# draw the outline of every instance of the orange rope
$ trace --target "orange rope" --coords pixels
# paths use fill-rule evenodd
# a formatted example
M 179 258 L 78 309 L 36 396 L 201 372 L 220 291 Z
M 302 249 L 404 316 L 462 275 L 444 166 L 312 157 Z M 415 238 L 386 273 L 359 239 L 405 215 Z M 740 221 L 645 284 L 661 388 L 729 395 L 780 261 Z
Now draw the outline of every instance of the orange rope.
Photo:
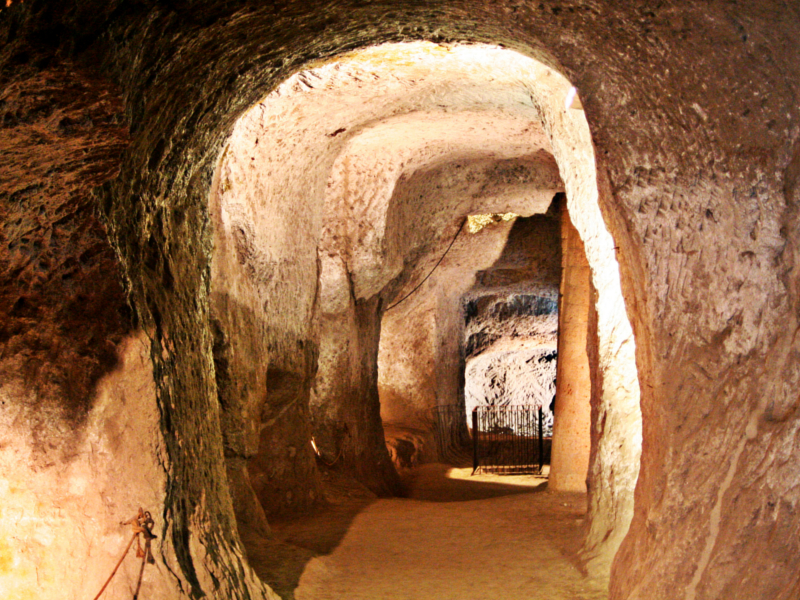
M 94 600 L 98 600 L 116 573 L 118 569 L 131 547 L 133 543 L 138 537 L 138 533 L 134 533 L 130 541 L 126 547 L 125 550 L 108 578 L 98 593 Z
M 137 600 L 142 581 L 144 567 L 147 562 L 152 564 L 154 560 L 151 553 L 151 541 L 157 537 L 150 531 L 154 523 L 150 513 L 139 508 L 138 515 L 127 521 L 120 524 L 125 525 L 131 525 L 134 533 L 123 553 L 110 575 L 94 599 L 98 600 L 109 584 L 132 546 L 134 541 L 137 541 L 137 549 L 136 556 L 142 558 L 142 562 L 139 573 L 136 589 L 132 600 Z M 140 536 L 144 537 L 144 550 L 141 545 Z

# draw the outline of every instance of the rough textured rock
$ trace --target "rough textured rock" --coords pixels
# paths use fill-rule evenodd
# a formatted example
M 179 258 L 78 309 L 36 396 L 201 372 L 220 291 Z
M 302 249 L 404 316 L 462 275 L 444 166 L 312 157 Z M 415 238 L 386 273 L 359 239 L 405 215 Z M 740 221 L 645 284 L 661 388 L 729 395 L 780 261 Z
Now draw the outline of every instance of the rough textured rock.
M 474 288 L 488 292 L 509 289 L 509 281 L 503 281 L 504 287 L 482 287 L 478 280 L 514 275 L 518 284 L 514 289 L 525 289 L 525 280 L 541 276 L 547 269 L 542 270 L 538 252 L 543 246 L 528 238 L 525 219 L 484 228 L 476 234 L 460 233 L 436 270 L 430 270 L 446 250 L 446 246 L 433 253 L 426 261 L 427 271 L 421 269 L 422 277 L 431 272 L 430 278 L 406 300 L 387 312 L 384 317 L 379 358 L 382 412 L 384 420 L 409 426 L 425 428 L 431 425 L 431 411 L 435 406 L 454 405 L 463 401 L 464 343 L 465 314 L 462 298 Z M 520 198 L 511 204 L 528 215 L 531 211 L 544 212 L 558 183 L 551 180 L 542 194 L 547 200 L 526 206 Z M 406 296 L 417 282 L 412 280 L 399 298 Z M 484 206 L 501 209 L 509 205 L 488 203 Z M 460 188 L 446 188 L 449 193 L 460 194 Z M 536 254 L 536 261 L 527 261 Z
M 542 290 L 532 286 L 530 291 L 543 293 L 510 293 L 497 290 L 493 293 L 474 297 L 474 291 L 463 300 L 463 309 L 465 321 L 464 342 L 465 346 L 464 350 L 466 357 L 474 357 L 485 351 L 498 341 L 529 338 L 536 338 L 541 344 L 553 347 L 556 343 L 558 328 L 558 319 L 557 302 L 554 296 L 557 288 Z
M 457 237 L 441 263 L 418 290 L 384 315 L 379 358 L 381 413 L 383 420 L 397 427 L 429 432 L 416 453 L 419 461 L 432 460 L 434 411 L 439 406 L 464 405 L 466 392 L 467 408 L 501 398 L 500 403 L 533 403 L 543 405 L 548 413 L 554 389 L 558 286 L 560 269 L 560 247 L 557 212 L 493 224 L 474 234 L 464 232 Z M 543 212 L 550 204 L 528 205 L 516 198 L 514 206 Z M 440 194 L 454 191 L 441 185 L 436 187 Z M 398 440 L 387 440 L 391 452 Z M 547 189 L 551 199 L 555 190 Z M 530 379 L 535 371 L 541 376 Z
M 445 246 L 457 234 L 448 230 L 469 212 L 500 208 L 531 214 L 544 208 L 561 184 L 541 128 L 523 108 L 511 107 L 520 91 L 512 85 L 499 92 L 499 83 L 489 77 L 485 57 L 471 64 L 460 55 L 430 47 L 372 50 L 297 76 L 302 85 L 289 106 L 295 114 L 301 102 L 311 115 L 323 107 L 327 116 L 333 103 L 341 104 L 341 117 L 350 120 L 326 137 L 347 140 L 333 165 L 325 196 L 325 218 L 319 251 L 322 271 L 320 281 L 320 362 L 312 400 L 315 436 L 328 461 L 338 459 L 378 493 L 397 488 L 396 479 L 388 472 L 380 476 L 386 483 L 367 473 L 385 462 L 385 453 L 374 444 L 383 437 L 380 421 L 364 424 L 364 402 L 375 403 L 367 414 L 376 414 L 378 396 L 368 358 L 376 350 L 365 345 L 364 324 L 354 316 L 363 300 L 385 294 L 387 308 L 408 294 L 446 251 L 448 260 L 413 301 L 428 306 L 420 312 L 406 304 L 389 318 L 396 322 L 401 311 L 417 320 L 435 305 L 437 323 L 442 313 L 452 311 L 474 272 L 488 261 L 475 255 L 476 244 L 468 257 L 461 245 L 450 253 Z M 381 373 L 384 419 L 409 428 L 429 426 L 440 384 L 431 374 L 437 370 L 438 341 L 447 339 L 451 326 L 431 328 L 428 341 L 408 339 L 409 329 L 403 326 L 403 342 L 391 342 L 391 322 L 383 330 L 384 348 L 392 347 L 390 361 L 384 361 Z M 390 370 L 406 361 L 413 365 L 414 375 L 393 379 L 407 390 L 389 390 Z M 510 104 L 507 113 L 492 114 L 484 110 L 488 98 Z M 428 354 L 405 360 L 409 348 L 427 344 Z M 351 108 L 348 94 L 368 94 L 370 101 Z M 427 327 L 416 331 L 424 337 Z M 341 142 L 325 140 L 330 146 Z
M 485 295 L 496 292 L 516 292 L 532 294 L 540 298 L 557 301 L 559 284 L 561 273 L 561 249 L 559 241 L 559 211 L 563 203 L 563 194 L 558 193 L 547 204 L 547 213 L 515 220 L 503 252 L 491 266 L 478 274 L 476 282 L 470 292 L 471 296 Z
M 335 357 L 321 356 L 331 361 L 321 364 L 322 377 L 318 379 L 313 405 L 314 431 L 320 442 L 320 449 L 328 455 L 328 463 L 338 462 L 376 493 L 383 495 L 397 495 L 400 491 L 400 481 L 395 471 L 386 448 L 380 416 L 380 406 L 378 394 L 378 370 L 377 357 L 380 332 L 380 298 L 367 301 L 360 300 L 354 303 L 352 312 L 344 314 L 345 324 L 339 319 L 333 320 L 331 331 L 323 328 L 327 349 L 343 344 Z M 325 379 L 326 375 L 335 379 Z
M 611 573 L 611 598 L 796 598 L 800 589 L 798 453 L 796 244 L 800 152 L 797 97 L 800 78 L 797 5 L 770 0 L 757 3 L 536 2 L 289 2 L 261 5 L 249 2 L 157 3 L 27 0 L 0 11 L 2 93 L 26 82 L 45 91 L 44 74 L 62 66 L 93 90 L 119 89 L 114 104 L 100 110 L 111 119 L 122 102 L 131 140 L 116 152 L 116 162 L 88 153 L 63 165 L 70 180 L 51 177 L 47 198 L 72 197 L 74 181 L 91 182 L 80 173 L 120 173 L 99 191 L 96 204 L 74 223 L 92 225 L 94 208 L 104 210 L 120 276 L 129 290 L 137 324 L 151 333 L 157 419 L 169 468 L 161 496 L 167 524 L 162 532 L 178 554 L 162 576 L 176 596 L 245 597 L 264 593 L 242 565 L 226 476 L 220 408 L 215 372 L 209 273 L 212 253 L 208 211 L 213 171 L 225 138 L 240 115 L 305 63 L 371 43 L 413 39 L 501 43 L 553 66 L 577 86 L 588 123 L 579 149 L 563 129 L 580 111 L 562 109 L 565 90 L 555 85 L 550 104 L 537 96 L 552 146 L 598 290 L 598 361 L 604 391 L 596 410 L 604 429 L 593 457 L 592 540 L 622 543 Z M 309 264 L 280 274 L 289 284 L 276 298 L 297 300 L 285 313 L 299 330 L 316 293 L 315 234 L 323 211 L 313 208 L 296 252 Z M 638 482 L 636 436 L 616 436 L 637 423 L 635 377 L 615 370 L 615 360 L 626 364 L 635 355 L 641 384 L 642 458 Z M 3 185 L 14 176 L 21 185 L 3 189 L 2 209 L 7 212 L 12 191 L 39 184 L 48 176 L 17 171 L 18 162 L 3 160 L 0 169 Z M 635 338 L 616 316 L 624 298 L 603 274 L 615 255 Z M 82 399 L 84 406 L 98 406 L 97 380 L 111 365 L 95 355 Z M 126 330 L 111 313 L 100 318 L 102 333 L 89 345 L 96 349 Z M 6 314 L 19 298 L 17 276 L 5 276 L 1 290 Z M 56 328 L 72 319 L 65 292 L 49 310 Z M 292 360 L 298 338 L 276 332 L 285 362 Z M 5 403 L 15 409 L 30 401 L 29 388 L 14 388 Z M 61 373 L 60 354 L 46 357 L 39 372 Z M 77 436 L 88 427 L 58 416 L 52 420 Z M 30 118 L 13 139 L 31 139 L 40 121 Z M 3 427 L 13 436 L 26 436 L 31 425 L 18 420 Z M 53 405 L 69 406 L 68 393 L 53 382 Z M 51 596 L 83 592 L 76 582 L 62 582 Z M 74 254 L 59 246 L 46 273 Z M 4 362 L 36 349 L 31 336 Z M 590 178 L 580 178 L 576 164 L 597 161 Z M 50 557 L 63 564 L 68 550 L 50 543 Z M 49 137 L 62 156 L 70 154 L 66 138 Z M 54 517 L 53 540 L 70 538 Z M 290 373 L 308 376 L 304 357 Z M 22 380 L 22 368 L 13 365 L 7 377 Z M 44 488 L 51 489 L 58 477 L 44 474 Z M 50 495 L 44 508 L 52 514 L 58 500 Z M 604 221 L 614 238 L 594 228 Z M 59 456 L 56 466 L 69 468 L 70 459 Z M 614 525 L 633 515 L 630 529 Z M 4 160 L 11 140 L 3 133 Z M 635 504 L 627 499 L 636 480 Z
M 532 405 L 544 407 L 549 414 L 549 403 L 555 393 L 556 355 L 552 347 L 542 348 L 536 341 L 527 344 L 522 340 L 517 340 L 511 344 L 497 344 L 478 356 L 467 361 L 466 367 L 465 404 L 468 413 L 477 406 L 489 405 L 498 406 Z
M 531 403 L 545 407 L 547 414 L 554 389 L 556 357 L 558 281 L 560 276 L 560 246 L 558 242 L 558 195 L 546 214 L 515 220 L 503 252 L 491 266 L 478 273 L 474 284 L 462 298 L 461 314 L 464 321 L 460 353 L 464 357 L 466 374 L 465 391 L 467 409 L 479 404 L 520 404 Z
M 386 436 L 391 453 L 403 441 L 415 442 L 414 457 L 418 463 L 437 459 L 433 434 L 436 407 L 463 404 L 464 372 L 463 340 L 464 320 L 461 297 L 474 284 L 476 273 L 491 266 L 502 252 L 513 225 L 508 222 L 472 234 L 459 230 L 449 250 L 440 249 L 441 264 L 421 276 L 431 275 L 418 288 L 412 287 L 383 315 L 378 362 L 382 421 L 391 425 L 388 431 L 415 431 L 414 436 Z
M 399 473 L 410 473 L 415 469 L 427 462 L 436 461 L 436 451 L 433 438 L 430 430 L 423 430 L 389 424 L 384 426 L 385 441 L 392 463 Z
M 0 376 L 6 384 L 16 380 L 31 392 L 30 419 L 42 422 L 35 435 L 45 447 L 52 436 L 45 414 L 61 413 L 64 419 L 80 426 L 90 409 L 96 381 L 117 363 L 117 345 L 132 326 L 116 258 L 90 192 L 117 173 L 127 138 L 127 128 L 122 122 L 122 103 L 114 86 L 95 80 L 97 75 L 68 62 L 36 73 L 6 69 L 6 84 L 0 94 L 0 125 L 3 141 L 3 172 L 0 181 L 0 221 Z
M 137 514 L 138 507 L 151 512 L 155 521 L 154 533 L 161 539 L 164 531 L 164 493 L 169 468 L 158 418 L 148 338 L 140 333 L 119 340 L 115 367 L 96 382 L 91 405 L 83 415 L 80 428 L 68 427 L 67 417 L 54 407 L 41 406 L 39 417 L 32 417 L 20 398 L 36 399 L 36 392 L 19 383 L 4 382 L 0 390 L 0 458 L 4 467 L 0 491 L 4 498 L 0 513 L 0 583 L 6 598 L 61 597 L 69 589 L 77 596 L 94 597 L 114 568 L 131 535 L 130 527 L 119 525 Z M 172 597 L 179 592 L 172 579 L 161 577 L 161 571 L 177 568 L 174 550 L 159 543 L 154 554 L 156 564 L 145 569 L 141 593 L 153 597 Z M 137 580 L 140 562 L 130 555 L 103 596 L 121 600 L 128 597 Z M 25 435 L 20 431 L 22 422 L 29 428 Z
M 248 178 L 242 194 L 231 195 L 235 170 L 222 152 L 215 182 L 211 183 L 210 161 L 181 163 L 179 181 L 186 181 L 189 195 L 211 188 L 211 228 L 217 252 L 209 258 L 202 224 L 206 215 L 203 203 L 188 204 L 184 210 L 165 205 L 162 186 L 171 183 L 158 177 L 174 155 L 165 155 L 167 144 L 149 130 L 135 142 L 149 148 L 123 163 L 123 175 L 105 190 L 103 204 L 139 320 L 154 332 L 153 359 L 157 393 L 170 454 L 193 456 L 193 464 L 178 459 L 169 473 L 166 502 L 169 542 L 198 536 L 200 547 L 178 542 L 173 545 L 186 589 L 232 590 L 237 581 L 251 587 L 236 551 L 236 535 L 219 537 L 219 532 L 232 532 L 231 490 L 223 484 L 226 471 L 232 475 L 236 498 L 247 498 L 246 481 L 235 464 L 253 453 L 255 432 L 261 430 L 260 448 L 251 461 L 257 472 L 251 483 L 267 507 L 292 505 L 296 498 L 314 499 L 314 491 L 296 497 L 292 488 L 314 483 L 316 475 L 309 449 L 305 399 L 314 368 L 315 334 L 311 316 L 318 290 L 311 276 L 319 271 L 307 244 L 314 239 L 315 220 L 306 220 L 309 229 L 289 235 L 289 219 L 298 207 L 283 194 L 275 207 L 283 211 L 274 228 L 256 226 L 264 211 L 252 212 L 246 190 L 259 188 L 259 179 Z M 476 191 L 453 206 L 420 206 L 421 212 L 405 201 L 445 173 L 437 166 L 399 178 L 386 218 L 391 266 L 401 257 L 415 267 L 389 275 L 387 298 L 401 296 L 430 265 L 433 253 L 452 233 L 445 228 L 443 236 L 433 235 L 452 219 L 452 211 L 467 211 L 486 191 L 495 203 L 506 191 L 469 179 L 476 166 L 501 184 L 525 192 L 525 185 L 550 191 L 526 196 L 524 202 L 547 202 L 558 183 L 547 155 L 527 157 L 528 165 L 502 162 L 515 154 L 549 142 L 536 127 L 521 127 L 521 141 L 504 136 L 505 150 L 489 159 L 474 156 L 460 187 L 482 184 Z M 354 469 L 360 475 L 385 469 L 387 453 L 382 444 L 377 411 L 377 387 L 372 366 L 355 384 L 365 402 L 352 434 L 356 435 Z M 480 87 L 480 93 L 535 122 L 541 115 L 523 80 L 539 67 L 523 60 L 521 73 L 509 68 L 511 79 Z M 378 302 L 355 293 L 357 331 L 373 341 L 363 345 L 362 354 L 373 366 L 377 345 Z M 317 212 L 320 184 L 329 168 L 323 159 L 316 170 L 285 170 L 280 173 L 304 173 L 295 189 L 299 198 L 310 198 L 309 215 Z M 122 200 L 128 185 L 138 189 L 147 180 L 157 195 L 139 196 L 149 208 L 130 217 Z M 264 341 L 246 339 L 266 335 L 270 342 L 267 381 L 272 373 L 272 403 L 263 400 L 263 377 L 257 371 L 265 360 Z M 261 166 L 277 159 L 284 168 L 290 156 L 313 159 L 314 154 L 299 153 L 297 144 L 262 155 Z M 464 50 L 486 75 L 504 55 L 496 50 L 479 50 L 492 59 Z M 198 571 L 194 566 L 195 554 L 205 546 L 217 549 Z M 307 128 L 288 131 L 320 138 L 312 120 Z M 467 94 L 457 108 L 467 110 L 476 100 Z M 278 96 L 305 79 L 298 76 L 278 91 Z M 467 149 L 479 140 L 473 133 L 460 143 Z M 260 406 L 263 428 L 252 424 Z M 337 148 L 323 145 L 331 162 Z M 210 265 L 210 281 L 200 265 Z M 253 133 L 244 120 L 243 136 Z M 304 194 L 308 184 L 319 193 Z M 563 81 L 555 78 L 557 89 L 564 89 Z M 453 81 L 455 93 L 464 81 Z M 188 139 L 197 132 L 186 129 Z
M 430 425 L 431 411 L 435 406 L 456 404 L 463 399 L 463 372 L 465 359 L 502 337 L 525 337 L 537 327 L 554 347 L 556 319 L 526 314 L 537 311 L 523 300 L 522 314 L 511 320 L 491 314 L 487 320 L 470 320 L 469 315 L 484 304 L 494 306 L 505 290 L 540 290 L 532 274 L 545 280 L 547 276 L 525 259 L 529 252 L 539 260 L 540 244 L 530 244 L 528 237 L 515 232 L 529 229 L 526 219 L 485 228 L 476 234 L 461 234 L 436 270 L 420 289 L 396 308 L 385 313 L 379 359 L 382 410 L 383 420 L 408 426 L 425 427 Z M 555 288 L 548 291 L 551 298 L 535 296 L 534 304 L 543 304 L 538 312 L 555 312 Z M 497 275 L 515 280 L 513 285 L 498 285 Z M 482 278 L 496 284 L 487 288 L 477 281 Z M 514 269 L 514 260 L 524 265 L 520 271 Z M 481 348 L 471 347 L 479 338 Z M 510 254 L 517 254 L 513 260 L 507 259 Z M 558 245 L 552 247 L 557 257 Z M 543 271 L 554 271 L 550 265 Z M 526 282 L 526 274 L 532 278 Z

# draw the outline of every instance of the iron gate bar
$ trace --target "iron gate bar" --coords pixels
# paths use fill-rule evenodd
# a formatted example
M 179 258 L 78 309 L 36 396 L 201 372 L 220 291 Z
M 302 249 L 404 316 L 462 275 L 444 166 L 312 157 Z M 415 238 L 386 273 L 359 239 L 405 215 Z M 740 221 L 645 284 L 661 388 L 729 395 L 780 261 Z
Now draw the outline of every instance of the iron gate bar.
M 539 473 L 541 474 L 543 470 L 544 462 L 544 447 L 543 424 L 543 412 L 541 407 L 538 408 L 539 426 L 538 434 L 539 444 Z
M 536 473 L 541 474 L 544 466 L 544 415 L 541 407 L 530 405 L 520 406 L 477 406 L 472 413 L 473 461 L 473 474 L 481 469 L 487 472 L 497 472 L 505 474 Z
M 473 410 L 472 417 L 472 430 L 473 452 L 473 474 L 477 471 L 479 464 L 478 454 L 479 450 L 479 432 L 478 415 L 477 408 Z

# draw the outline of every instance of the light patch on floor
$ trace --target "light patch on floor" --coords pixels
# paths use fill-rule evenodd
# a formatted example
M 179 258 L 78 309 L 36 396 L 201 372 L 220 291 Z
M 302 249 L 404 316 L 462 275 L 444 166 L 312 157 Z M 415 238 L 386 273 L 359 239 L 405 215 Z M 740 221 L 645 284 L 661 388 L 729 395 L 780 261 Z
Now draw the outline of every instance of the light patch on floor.
M 473 474 L 472 468 L 448 468 L 445 472 L 445 477 L 449 479 L 453 479 L 476 483 L 479 482 L 501 484 L 505 486 L 515 486 L 531 488 L 536 488 L 544 483 L 547 479 L 549 471 L 549 465 L 544 465 L 542 476 L 529 474 L 509 476 L 487 473 L 477 473 Z

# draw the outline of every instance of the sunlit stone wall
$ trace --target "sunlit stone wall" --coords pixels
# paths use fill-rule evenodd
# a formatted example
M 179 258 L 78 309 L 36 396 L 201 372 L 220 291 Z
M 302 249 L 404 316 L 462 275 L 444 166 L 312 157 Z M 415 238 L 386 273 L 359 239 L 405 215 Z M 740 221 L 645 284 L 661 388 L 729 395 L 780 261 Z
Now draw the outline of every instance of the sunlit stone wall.
M 551 461 L 548 488 L 557 491 L 585 491 L 590 458 L 591 384 L 589 358 L 587 350 L 590 305 L 592 301 L 591 274 L 583 245 L 565 209 L 562 215 L 562 231 L 563 263 L 559 310 L 558 371 Z

